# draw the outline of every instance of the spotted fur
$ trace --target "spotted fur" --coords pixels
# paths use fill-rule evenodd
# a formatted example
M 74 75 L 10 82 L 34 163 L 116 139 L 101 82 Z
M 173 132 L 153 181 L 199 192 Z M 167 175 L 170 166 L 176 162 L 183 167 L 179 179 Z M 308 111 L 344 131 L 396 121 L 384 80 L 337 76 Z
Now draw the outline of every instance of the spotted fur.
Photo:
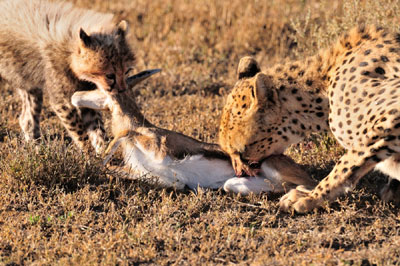
M 43 92 L 47 93 L 51 106 L 64 125 L 70 135 L 79 147 L 83 148 L 86 139 L 90 139 L 94 147 L 99 151 L 104 141 L 104 131 L 100 113 L 86 108 L 75 108 L 70 101 L 71 95 L 78 90 L 88 90 L 97 87 L 106 90 L 126 90 L 126 73 L 133 62 L 134 57 L 125 39 L 127 27 L 126 21 L 116 25 L 111 14 L 104 14 L 74 7 L 71 3 L 64 3 L 48 2 L 41 0 L 6 0 L 0 2 L 0 59 L 0 76 L 9 83 L 18 93 L 22 101 L 22 110 L 19 120 L 22 129 L 27 140 L 32 140 L 40 137 L 40 115 L 42 107 Z
M 238 81 L 228 97 L 223 112 L 219 134 L 220 145 L 230 156 L 237 173 L 248 170 L 247 162 L 258 161 L 273 154 L 280 154 L 291 144 L 298 142 L 309 132 L 331 131 L 341 145 L 347 149 L 347 153 L 338 161 L 332 172 L 311 191 L 293 190 L 281 199 L 281 207 L 285 210 L 293 209 L 299 212 L 306 212 L 321 205 L 324 200 L 332 201 L 340 194 L 354 187 L 365 174 L 376 167 L 395 180 L 400 180 L 399 162 L 400 144 L 400 109 L 399 105 L 400 89 L 400 36 L 387 33 L 384 29 L 372 26 L 366 27 L 362 26 L 353 29 L 343 36 L 332 46 L 321 51 L 316 55 L 303 60 L 279 64 L 264 71 L 246 75 Z M 392 181 L 383 191 L 383 198 L 392 201 L 394 194 L 390 186 L 397 188 Z M 249 68 L 239 67 L 239 72 Z M 249 64 L 255 64 L 244 58 Z

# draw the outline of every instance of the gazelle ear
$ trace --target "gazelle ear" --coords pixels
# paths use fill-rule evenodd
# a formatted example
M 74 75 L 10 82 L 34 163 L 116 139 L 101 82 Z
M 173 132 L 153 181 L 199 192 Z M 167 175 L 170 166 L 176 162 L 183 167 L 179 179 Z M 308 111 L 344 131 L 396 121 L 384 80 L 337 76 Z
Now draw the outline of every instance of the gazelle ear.
M 108 98 L 106 94 L 99 90 L 93 90 L 91 91 L 81 91 L 75 92 L 72 96 L 71 100 L 72 104 L 76 107 L 84 108 L 88 108 L 96 110 L 103 110 L 108 109 Z

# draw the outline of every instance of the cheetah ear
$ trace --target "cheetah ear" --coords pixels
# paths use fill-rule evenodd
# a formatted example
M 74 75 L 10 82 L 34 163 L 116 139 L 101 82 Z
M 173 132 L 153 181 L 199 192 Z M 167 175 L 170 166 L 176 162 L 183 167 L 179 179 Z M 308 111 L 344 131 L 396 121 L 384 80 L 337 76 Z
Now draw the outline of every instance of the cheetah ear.
M 276 105 L 278 102 L 278 96 L 277 91 L 274 87 L 271 78 L 266 75 L 262 73 L 258 73 L 255 78 L 255 86 L 253 86 L 253 89 L 252 94 L 258 103 L 265 103 L 268 105 Z
M 237 77 L 238 79 L 249 78 L 254 76 L 258 73 L 260 72 L 260 68 L 257 62 L 253 57 L 249 56 L 244 56 L 246 57 L 241 58 L 238 65 L 237 73 Z
M 79 35 L 82 45 L 85 47 L 90 47 L 91 43 L 92 45 L 92 40 L 90 36 L 81 28 L 80 29 Z
M 117 36 L 125 36 L 127 33 L 129 29 L 129 28 L 128 24 L 126 20 L 122 20 L 122 21 L 118 23 L 117 28 Z

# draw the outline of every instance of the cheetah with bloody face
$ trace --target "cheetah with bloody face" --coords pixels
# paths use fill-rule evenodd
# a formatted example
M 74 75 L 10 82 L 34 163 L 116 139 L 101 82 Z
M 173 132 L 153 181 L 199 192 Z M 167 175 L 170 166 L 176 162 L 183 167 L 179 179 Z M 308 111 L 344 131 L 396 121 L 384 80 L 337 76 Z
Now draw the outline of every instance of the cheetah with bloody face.
M 347 149 L 347 153 L 341 157 L 330 174 L 317 185 L 313 190 L 297 189 L 292 190 L 281 199 L 280 205 L 283 210 L 293 209 L 298 212 L 307 212 L 321 205 L 325 200 L 332 201 L 340 194 L 353 188 L 364 175 L 375 168 L 389 175 L 391 179 L 389 183 L 382 191 L 382 197 L 386 200 L 393 200 L 400 178 L 400 35 L 393 35 L 380 28 L 374 27 L 358 27 L 343 35 L 338 42 L 329 48 L 321 51 L 315 56 L 299 61 L 276 65 L 262 73 L 254 59 L 247 57 L 241 60 L 238 70 L 238 81 L 228 97 L 222 116 L 219 134 L 219 144 L 230 156 L 236 173 L 240 175 L 244 171 L 253 176 L 255 172 L 249 165 L 273 154 L 280 154 L 291 144 L 298 142 L 309 132 L 331 131 L 341 145 Z

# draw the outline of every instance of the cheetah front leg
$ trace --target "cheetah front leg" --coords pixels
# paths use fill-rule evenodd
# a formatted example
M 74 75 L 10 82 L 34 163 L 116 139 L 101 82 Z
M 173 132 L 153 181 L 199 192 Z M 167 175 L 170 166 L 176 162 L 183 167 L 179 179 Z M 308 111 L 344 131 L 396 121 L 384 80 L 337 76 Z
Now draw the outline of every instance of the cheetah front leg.
M 59 118 L 66 129 L 69 135 L 73 140 L 74 142 L 80 149 L 85 150 L 88 148 L 84 142 L 89 139 L 82 120 L 80 111 L 73 106 L 66 98 L 58 98 L 50 97 L 50 102 L 53 109 L 56 114 Z
M 93 110 L 82 108 L 80 109 L 73 106 L 71 102 L 71 96 L 69 92 L 74 91 L 77 84 L 70 82 L 72 81 L 52 70 L 52 69 L 48 69 L 49 73 L 46 82 L 46 90 L 49 96 L 50 104 L 52 108 L 61 121 L 70 136 L 78 147 L 83 150 L 87 150 L 89 148 L 86 143 L 89 138 L 97 153 L 101 152 L 104 145 L 104 141 L 105 135 L 101 119 L 101 115 L 97 112 Z
M 104 147 L 105 132 L 101 118 L 101 115 L 97 112 L 85 108 L 79 109 L 75 108 L 72 104 L 63 99 L 59 99 L 59 100 L 55 107 L 53 108 L 63 124 L 66 129 L 68 133 L 80 149 L 88 149 L 86 141 L 90 140 L 92 146 L 98 154 L 101 153 Z
M 105 132 L 103 122 L 100 113 L 92 109 L 82 108 L 80 108 L 80 111 L 84 127 L 85 130 L 93 147 L 94 147 L 97 154 L 99 154 L 104 150 L 105 140 L 106 133 Z
M 384 140 L 382 139 L 374 145 L 370 146 L 368 152 L 353 150 L 348 151 L 345 155 L 343 155 L 330 174 L 317 185 L 313 190 L 309 191 L 298 188 L 292 190 L 281 198 L 280 203 L 281 209 L 285 211 L 294 210 L 299 213 L 303 213 L 308 212 L 318 207 L 320 207 L 325 200 L 330 201 L 334 200 L 339 195 L 352 189 L 364 175 L 374 168 L 376 164 L 392 155 L 395 151 L 392 150 L 384 145 Z
M 40 138 L 40 116 L 42 108 L 43 94 L 41 88 L 33 88 L 28 90 L 22 89 L 17 89 L 18 92 L 22 101 L 22 108 L 21 113 L 19 119 L 19 123 L 22 130 L 27 141 L 34 140 Z

